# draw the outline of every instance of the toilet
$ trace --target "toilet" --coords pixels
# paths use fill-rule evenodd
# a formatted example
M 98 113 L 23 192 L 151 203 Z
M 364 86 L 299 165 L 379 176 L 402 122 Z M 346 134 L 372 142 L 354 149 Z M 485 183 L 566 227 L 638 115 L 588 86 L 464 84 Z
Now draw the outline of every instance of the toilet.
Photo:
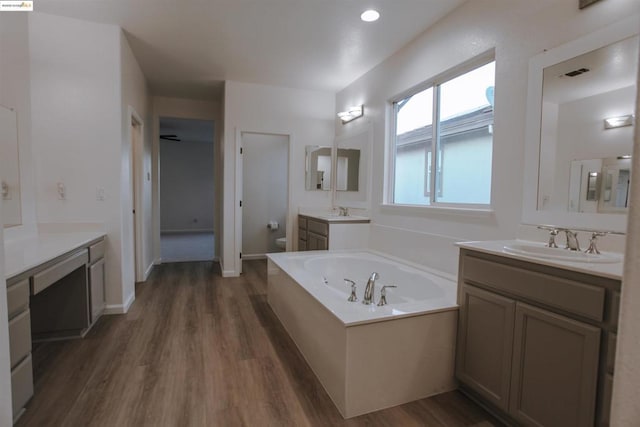
M 282 237 L 275 240 L 275 243 L 277 247 L 283 250 L 286 250 L 286 237 Z

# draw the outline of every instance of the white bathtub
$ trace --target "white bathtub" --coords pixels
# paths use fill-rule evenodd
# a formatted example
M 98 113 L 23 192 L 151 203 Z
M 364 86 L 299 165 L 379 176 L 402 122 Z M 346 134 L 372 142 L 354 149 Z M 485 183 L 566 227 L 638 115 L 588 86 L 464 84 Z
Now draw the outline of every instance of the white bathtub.
M 360 251 L 320 251 L 268 254 L 268 302 L 298 347 L 343 416 L 348 418 L 454 389 L 455 336 L 457 323 L 456 284 L 453 277 L 419 268 L 372 252 Z M 394 284 L 399 288 L 387 289 L 388 305 L 381 307 L 361 303 L 366 282 L 374 270 L 380 276 L 376 284 L 375 304 L 379 301 L 380 289 L 383 284 Z M 344 282 L 345 277 L 356 282 L 359 302 L 347 302 L 351 287 Z

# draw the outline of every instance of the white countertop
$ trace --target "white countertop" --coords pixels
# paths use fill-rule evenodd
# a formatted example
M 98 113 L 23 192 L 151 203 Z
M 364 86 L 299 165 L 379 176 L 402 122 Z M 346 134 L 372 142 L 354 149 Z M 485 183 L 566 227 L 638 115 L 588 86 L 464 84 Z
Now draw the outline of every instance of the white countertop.
M 320 214 L 300 213 L 300 215 L 318 219 L 324 221 L 332 223 L 343 223 L 354 222 L 358 223 L 369 222 L 370 218 L 363 216 L 354 215 L 344 216 L 340 216 L 336 214 L 332 214 L 328 213 L 324 214 Z
M 34 268 L 55 258 L 80 247 L 87 246 L 90 242 L 105 236 L 105 232 L 86 231 L 81 232 L 49 233 L 40 233 L 34 236 L 10 241 L 5 241 L 5 278 L 9 279 Z
M 509 245 L 518 244 L 527 244 L 544 246 L 544 243 L 519 240 L 501 240 L 497 241 L 485 241 L 459 242 L 455 245 L 463 248 L 525 261 L 558 268 L 619 280 L 622 280 L 623 270 L 623 261 L 610 263 L 578 262 L 535 257 L 534 256 L 517 254 L 505 251 L 504 247 Z

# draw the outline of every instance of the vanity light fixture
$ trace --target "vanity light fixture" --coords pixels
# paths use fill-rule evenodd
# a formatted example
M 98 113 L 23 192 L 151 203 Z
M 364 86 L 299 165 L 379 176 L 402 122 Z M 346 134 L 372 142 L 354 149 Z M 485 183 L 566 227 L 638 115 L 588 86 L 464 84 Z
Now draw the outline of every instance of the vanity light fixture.
M 340 112 L 336 115 L 341 119 L 343 124 L 345 124 L 351 121 L 363 116 L 363 104 L 358 106 L 354 106 L 345 111 Z
M 365 22 L 373 22 L 377 21 L 380 17 L 380 13 L 376 10 L 372 9 L 369 9 L 364 11 L 361 15 L 361 20 Z
M 634 117 L 631 113 L 628 115 L 608 118 L 604 119 L 604 129 L 611 129 L 628 126 L 632 126 Z

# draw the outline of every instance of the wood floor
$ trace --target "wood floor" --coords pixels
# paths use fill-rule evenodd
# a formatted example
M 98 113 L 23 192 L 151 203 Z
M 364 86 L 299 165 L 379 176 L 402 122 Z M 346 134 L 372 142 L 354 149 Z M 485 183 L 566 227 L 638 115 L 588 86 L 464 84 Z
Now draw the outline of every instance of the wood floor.
M 18 426 L 327 426 L 498 426 L 498 422 L 457 391 L 347 420 L 343 419 L 266 302 L 266 263 L 261 261 L 244 262 L 244 275 L 239 278 L 221 278 L 217 266 L 209 262 L 165 264 L 156 268 L 147 282 L 138 285 L 136 300 L 128 314 L 102 317 L 85 339 L 39 345 L 34 350 L 35 394 Z M 389 369 L 403 369 L 398 365 Z

